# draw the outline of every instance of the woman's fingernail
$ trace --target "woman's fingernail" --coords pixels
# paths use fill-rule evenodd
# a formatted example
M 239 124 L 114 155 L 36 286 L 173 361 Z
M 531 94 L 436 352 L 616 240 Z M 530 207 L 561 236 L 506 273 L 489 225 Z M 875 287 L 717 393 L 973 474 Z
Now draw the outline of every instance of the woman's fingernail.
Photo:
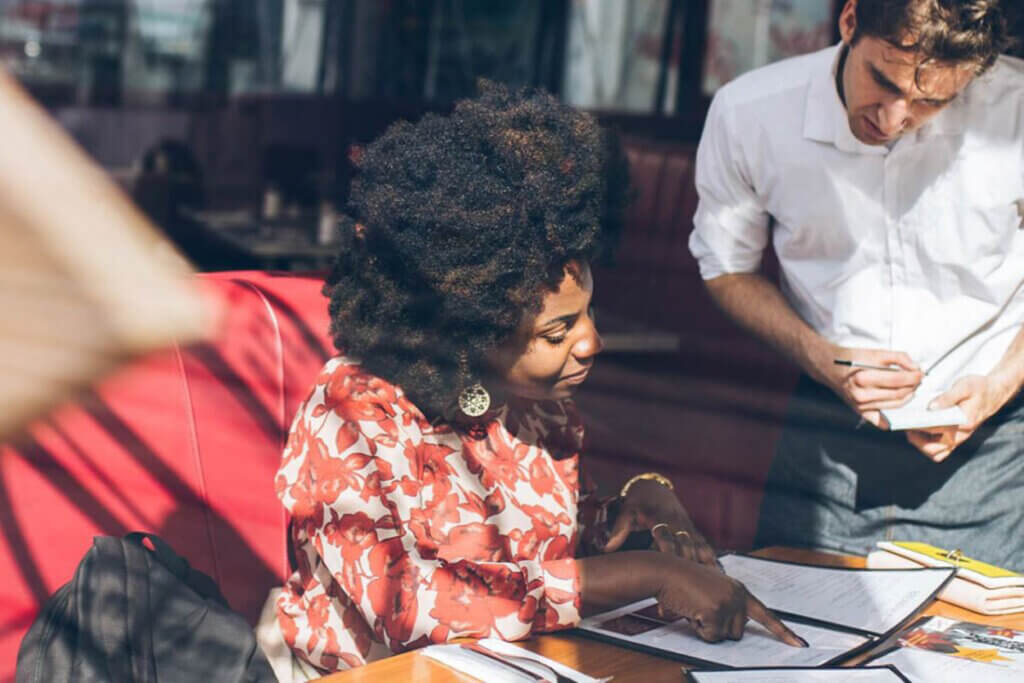
M 810 647 L 809 643 L 803 638 L 799 636 L 797 636 L 798 640 L 802 643 L 802 646 L 806 648 Z

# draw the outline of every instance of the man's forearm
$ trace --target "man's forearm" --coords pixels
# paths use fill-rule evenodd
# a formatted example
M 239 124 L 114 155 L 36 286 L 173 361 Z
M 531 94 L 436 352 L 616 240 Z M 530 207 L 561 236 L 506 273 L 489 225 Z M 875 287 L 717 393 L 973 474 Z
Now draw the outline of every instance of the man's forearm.
M 833 346 L 805 323 L 792 309 L 777 287 L 759 274 L 744 273 L 723 275 L 705 282 L 713 300 L 728 315 L 743 327 L 790 359 L 813 377 L 822 380 L 820 368 L 831 362 L 834 351 Z

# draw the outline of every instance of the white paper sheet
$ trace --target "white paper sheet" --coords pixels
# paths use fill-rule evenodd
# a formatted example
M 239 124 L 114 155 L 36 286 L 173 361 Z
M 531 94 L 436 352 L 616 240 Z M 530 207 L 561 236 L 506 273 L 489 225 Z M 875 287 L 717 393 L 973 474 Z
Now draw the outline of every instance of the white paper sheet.
M 983 662 L 978 662 L 929 651 L 909 648 L 901 648 L 871 661 L 872 665 L 890 664 L 896 666 L 905 677 L 913 683 L 961 683 L 968 681 L 979 683 L 1021 683 L 1021 673 Z
M 556 672 L 579 683 L 604 683 L 612 678 L 597 678 L 589 676 L 573 668 L 539 654 L 530 651 L 511 643 L 494 638 L 486 638 L 479 641 L 481 645 L 501 654 L 530 659 L 540 662 Z
M 868 642 L 866 637 L 785 620 L 786 625 L 810 644 L 808 648 L 793 647 L 782 642 L 754 621 L 748 622 L 744 636 L 740 641 L 727 640 L 717 643 L 706 643 L 694 633 L 685 620 L 662 625 L 655 624 L 647 631 L 630 635 L 622 632 L 616 625 L 620 617 L 631 618 L 634 613 L 656 604 L 656 599 L 646 599 L 615 610 L 585 619 L 580 624 L 580 628 L 635 644 L 673 652 L 688 657 L 733 667 L 773 666 L 817 666 L 828 662 L 843 654 Z
M 881 570 L 840 569 L 801 565 L 731 554 L 719 558 L 726 573 L 745 584 L 749 591 L 772 609 L 866 631 L 879 635 L 886 633 L 911 616 L 939 587 L 952 573 L 953 569 Z
M 460 673 L 488 683 L 535 683 L 529 676 L 519 674 L 482 655 L 461 648 L 457 645 L 444 644 L 427 646 L 419 650 L 418 654 L 434 660 Z
M 835 681 L 855 683 L 903 683 L 903 679 L 890 668 L 875 666 L 864 668 L 842 668 L 806 669 L 782 668 L 749 670 L 745 671 L 690 671 L 690 675 L 696 683 L 831 683 Z
M 488 683 L 533 683 L 533 679 L 508 668 L 484 655 L 466 649 L 455 643 L 427 646 L 419 651 L 422 655 L 435 660 L 461 673 Z M 554 671 L 579 683 L 605 683 L 609 678 L 594 678 L 556 661 L 498 639 L 486 638 L 479 641 L 481 645 L 501 655 L 510 655 L 515 658 L 512 663 L 547 678 Z M 529 662 L 539 662 L 543 667 L 532 666 Z

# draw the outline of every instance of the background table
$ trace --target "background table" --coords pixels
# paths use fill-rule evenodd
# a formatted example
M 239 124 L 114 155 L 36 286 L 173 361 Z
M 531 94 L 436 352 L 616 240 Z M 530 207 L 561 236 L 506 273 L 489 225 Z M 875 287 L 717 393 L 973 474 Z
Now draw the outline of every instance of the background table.
M 337 255 L 339 247 L 336 243 L 319 243 L 317 239 L 319 217 L 311 212 L 271 219 L 259 217 L 249 210 L 215 210 L 193 211 L 182 209 L 187 218 L 197 222 L 209 231 L 247 255 L 263 269 L 308 270 L 326 269 Z
M 586 637 L 567 634 L 550 634 L 515 643 L 520 646 L 561 662 L 592 676 L 614 676 L 615 683 L 634 681 L 682 681 L 681 672 L 684 665 L 679 662 L 600 642 Z M 398 681 L 463 682 L 476 680 L 457 673 L 420 655 L 414 651 L 381 660 L 360 668 L 319 679 L 325 683 L 367 683 L 383 681 Z M 865 566 L 864 558 L 787 548 L 769 548 L 753 553 L 758 556 L 817 565 L 861 568 Z M 1024 614 L 986 616 L 936 600 L 924 610 L 923 614 L 944 616 L 956 619 L 1024 630 Z

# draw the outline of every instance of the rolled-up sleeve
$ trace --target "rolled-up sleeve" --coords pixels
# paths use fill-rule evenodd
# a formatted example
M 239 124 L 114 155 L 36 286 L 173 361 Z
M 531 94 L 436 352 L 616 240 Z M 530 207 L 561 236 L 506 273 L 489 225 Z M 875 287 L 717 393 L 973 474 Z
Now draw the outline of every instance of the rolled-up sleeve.
M 750 167 L 745 158 L 734 114 L 724 90 L 716 94 L 709 111 L 697 153 L 696 164 L 696 184 L 699 200 L 689 244 L 691 252 L 698 262 L 702 279 L 709 280 L 728 273 L 754 272 L 759 268 L 762 254 L 769 237 L 769 216 L 762 206 L 755 191 Z

